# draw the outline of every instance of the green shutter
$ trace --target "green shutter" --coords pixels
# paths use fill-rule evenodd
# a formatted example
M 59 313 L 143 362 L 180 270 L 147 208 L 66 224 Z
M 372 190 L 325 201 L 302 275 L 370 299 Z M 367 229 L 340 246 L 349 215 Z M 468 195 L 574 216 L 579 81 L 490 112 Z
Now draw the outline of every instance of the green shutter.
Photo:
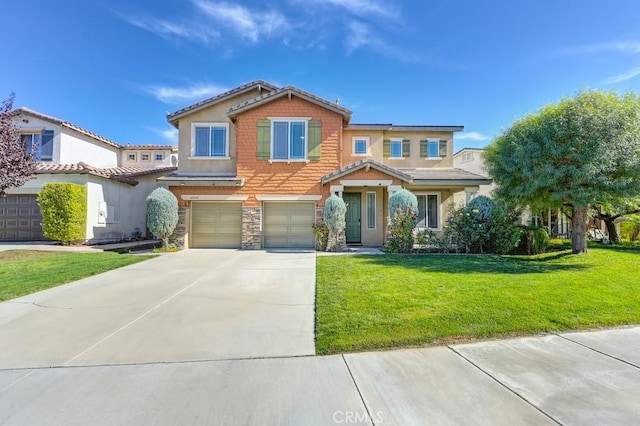
M 270 120 L 258 120 L 258 126 L 257 149 L 257 158 L 260 160 L 270 160 L 271 131 L 271 124 Z
M 447 141 L 445 140 L 440 140 L 439 143 L 439 156 L 442 157 L 446 157 L 447 155 Z
M 405 157 L 405 158 L 410 156 L 410 140 L 406 139 L 405 138 L 402 142 L 402 156 Z
M 383 143 L 383 156 L 386 157 L 390 157 L 390 153 L 391 149 L 390 147 L 391 143 L 390 140 L 384 140 Z
M 420 143 L 420 156 L 421 158 L 425 158 L 428 157 L 428 140 L 421 140 Z
M 308 133 L 307 158 L 310 160 L 319 160 L 321 156 L 321 144 L 322 124 L 321 120 L 310 120 L 308 123 Z

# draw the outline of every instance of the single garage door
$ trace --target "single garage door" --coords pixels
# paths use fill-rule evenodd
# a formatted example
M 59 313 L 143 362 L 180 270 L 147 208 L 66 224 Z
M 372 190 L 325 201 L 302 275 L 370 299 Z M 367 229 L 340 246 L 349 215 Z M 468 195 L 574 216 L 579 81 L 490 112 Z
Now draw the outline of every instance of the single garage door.
M 42 218 L 37 200 L 37 195 L 33 194 L 25 194 L 23 195 L 9 195 L 5 197 L 0 197 L 0 241 L 18 241 L 43 240 L 44 238 L 41 224 Z
M 190 247 L 197 248 L 241 248 L 242 221 L 242 203 L 218 202 L 192 202 L 191 242 Z
M 312 228 L 315 217 L 315 203 L 301 202 L 290 203 L 282 202 L 264 202 L 263 221 L 264 248 L 313 248 L 315 245 L 315 239 Z

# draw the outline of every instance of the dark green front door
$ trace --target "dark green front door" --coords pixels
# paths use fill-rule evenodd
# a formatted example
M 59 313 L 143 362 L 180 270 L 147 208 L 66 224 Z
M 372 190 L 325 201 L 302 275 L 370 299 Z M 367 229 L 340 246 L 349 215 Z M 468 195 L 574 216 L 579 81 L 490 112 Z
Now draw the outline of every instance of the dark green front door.
M 343 199 L 347 205 L 346 218 L 346 243 L 361 243 L 361 193 L 343 193 Z

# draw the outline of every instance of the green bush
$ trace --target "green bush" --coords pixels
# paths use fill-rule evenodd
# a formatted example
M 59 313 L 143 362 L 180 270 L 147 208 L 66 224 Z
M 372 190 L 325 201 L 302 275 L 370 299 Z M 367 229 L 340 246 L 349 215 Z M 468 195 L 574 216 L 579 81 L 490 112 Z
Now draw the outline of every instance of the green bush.
M 317 251 L 325 251 L 327 247 L 328 241 L 328 236 L 329 232 L 328 228 L 324 223 L 320 224 L 315 224 L 315 222 L 312 226 L 315 237 L 315 245 Z
M 344 232 L 346 225 L 346 219 L 345 219 L 347 207 L 343 199 L 335 195 L 331 195 L 325 202 L 324 213 L 324 221 L 328 229 L 329 233 L 334 239 L 331 249 L 337 251 L 339 243 L 339 237 Z
M 46 183 L 38 195 L 38 201 L 43 219 L 42 225 L 45 237 L 68 244 L 84 241 L 86 237 L 87 201 L 86 188 L 82 185 L 71 183 Z
M 620 226 L 621 230 L 621 238 L 631 241 L 638 241 L 640 234 L 640 215 L 628 215 L 623 221 Z
M 407 253 L 411 252 L 414 242 L 413 230 L 417 222 L 418 214 L 418 205 L 416 196 L 410 191 L 406 189 L 400 189 L 392 194 L 389 200 L 389 210 L 390 216 L 389 221 L 391 229 L 391 234 L 385 245 L 385 251 L 392 253 Z
M 521 226 L 521 236 L 519 244 L 513 251 L 514 253 L 532 255 L 538 254 L 546 252 L 550 245 L 550 238 L 547 229 L 544 227 L 536 225 L 532 225 L 528 226 Z
M 166 249 L 169 247 L 169 237 L 173 232 L 179 220 L 178 213 L 178 201 L 172 192 L 164 188 L 157 188 L 149 194 L 146 199 L 147 215 L 147 226 L 153 235 L 163 240 L 163 248 Z
M 408 190 L 403 188 L 395 192 L 390 196 L 389 201 L 389 215 L 392 216 L 396 212 L 398 208 L 405 212 L 410 206 L 415 212 L 418 212 L 418 206 L 417 197 L 412 192 Z

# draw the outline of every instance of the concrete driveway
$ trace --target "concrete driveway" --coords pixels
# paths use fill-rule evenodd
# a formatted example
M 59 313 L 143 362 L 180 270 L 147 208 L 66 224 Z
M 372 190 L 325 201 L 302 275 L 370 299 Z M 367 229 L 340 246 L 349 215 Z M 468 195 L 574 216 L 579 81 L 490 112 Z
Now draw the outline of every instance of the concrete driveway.
M 187 361 L 314 355 L 315 253 L 219 250 L 190 250 L 164 256 L 92 277 L 70 284 L 0 304 L 0 369 L 42 367 Z

